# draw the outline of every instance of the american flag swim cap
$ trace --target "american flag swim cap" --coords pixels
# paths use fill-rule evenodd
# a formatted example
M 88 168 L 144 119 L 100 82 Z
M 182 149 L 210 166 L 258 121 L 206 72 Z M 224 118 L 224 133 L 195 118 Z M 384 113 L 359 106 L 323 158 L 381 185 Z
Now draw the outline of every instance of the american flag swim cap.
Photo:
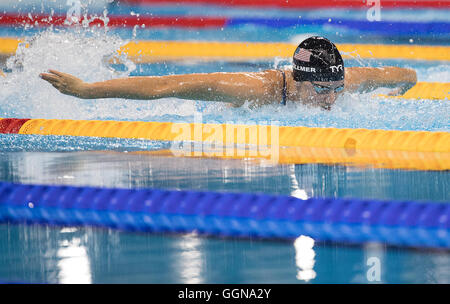
M 294 80 L 299 81 L 322 81 L 326 82 L 343 80 L 345 75 L 344 70 L 344 63 L 340 54 L 335 45 L 326 38 L 318 36 L 313 36 L 301 42 L 294 53 L 293 58 L 293 72 Z

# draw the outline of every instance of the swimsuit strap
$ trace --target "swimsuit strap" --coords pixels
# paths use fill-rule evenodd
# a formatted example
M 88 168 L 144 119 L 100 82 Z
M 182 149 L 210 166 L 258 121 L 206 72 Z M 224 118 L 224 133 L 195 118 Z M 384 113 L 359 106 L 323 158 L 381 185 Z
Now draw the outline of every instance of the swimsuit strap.
M 287 93 L 286 80 L 285 71 L 283 70 L 278 70 L 282 73 L 283 77 L 283 83 L 282 96 L 282 100 L 281 104 L 284 105 L 286 105 L 287 97 Z

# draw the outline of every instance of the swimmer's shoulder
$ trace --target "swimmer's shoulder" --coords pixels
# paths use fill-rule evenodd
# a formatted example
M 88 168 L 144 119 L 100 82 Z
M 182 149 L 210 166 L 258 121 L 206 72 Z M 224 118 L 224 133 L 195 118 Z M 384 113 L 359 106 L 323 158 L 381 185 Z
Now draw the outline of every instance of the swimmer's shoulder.
M 288 81 L 292 78 L 292 68 L 286 67 L 276 68 L 264 70 L 256 73 L 263 78 L 263 87 L 264 95 L 253 103 L 254 106 L 260 106 L 270 104 L 279 104 L 283 97 L 283 89 Z
M 281 68 L 263 70 L 261 73 L 266 79 L 272 83 L 270 84 L 276 87 L 279 87 L 280 81 L 284 80 L 282 79 L 287 79 L 292 78 L 292 67 L 283 67 Z
M 269 69 L 262 71 L 262 72 L 267 74 L 270 77 L 279 77 L 280 74 L 281 76 L 281 72 L 283 72 L 287 75 L 292 73 L 292 66 L 287 66 L 289 67 L 284 67 Z

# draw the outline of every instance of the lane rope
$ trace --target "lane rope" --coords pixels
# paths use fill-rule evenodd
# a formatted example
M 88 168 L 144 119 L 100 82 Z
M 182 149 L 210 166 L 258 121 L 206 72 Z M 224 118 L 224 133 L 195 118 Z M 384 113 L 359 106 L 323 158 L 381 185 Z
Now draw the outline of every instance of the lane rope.
M 450 132 L 411 131 L 325 128 L 297 127 L 270 125 L 205 124 L 193 123 L 126 121 L 71 120 L 57 119 L 20 119 L 8 118 L 0 120 L 0 132 L 9 133 L 44 135 L 56 135 L 128 138 L 182 142 L 193 141 L 215 143 L 225 146 L 232 144 L 243 144 L 259 146 L 318 147 L 356 149 L 403 151 L 426 152 L 450 152 Z
M 365 1 L 355 0 L 318 0 L 314 1 L 304 0 L 235 0 L 184 0 L 181 2 L 194 4 L 203 3 L 230 6 L 246 6 L 269 7 L 274 6 L 294 8 L 312 9 L 313 8 L 367 8 Z M 450 1 L 446 0 L 439 1 L 427 0 L 416 0 L 412 1 L 404 0 L 383 0 L 382 7 L 387 8 L 399 8 L 403 7 L 410 8 L 419 8 L 423 7 L 434 8 L 450 8 Z M 122 2 L 139 5 L 159 3 L 164 4 L 173 4 L 174 2 L 179 3 L 179 0 L 125 0 Z
M 265 60 L 277 57 L 286 58 L 291 58 L 297 46 L 291 43 L 239 42 L 181 41 L 138 41 L 136 42 L 130 42 L 123 46 L 118 51 L 118 55 L 126 54 L 132 60 L 137 63 L 148 63 L 165 60 L 177 60 L 187 58 L 192 58 L 202 60 L 224 59 L 229 60 L 247 60 L 251 59 L 260 60 Z M 352 58 L 356 56 L 367 59 L 396 59 L 450 61 L 450 46 L 402 45 L 358 44 L 336 44 L 344 58 Z M 0 54 L 8 56 L 15 54 L 18 44 L 26 41 L 15 38 L 0 38 Z
M 394 131 L 359 129 L 314 128 L 300 127 L 286 127 L 258 125 L 204 124 L 161 122 L 68 120 L 22 119 L 6 118 L 0 120 L 0 134 L 44 135 L 142 139 L 158 141 L 169 141 L 171 148 L 167 150 L 135 152 L 168 156 L 216 158 L 249 159 L 278 164 L 303 164 L 307 163 L 336 164 L 351 166 L 363 166 L 368 165 L 377 168 L 426 170 L 450 170 L 450 132 L 402 131 Z
M 450 248 L 450 202 L 445 203 L 402 201 L 386 201 L 351 199 L 331 199 L 313 198 L 302 200 L 294 197 L 259 194 L 208 192 L 204 191 L 173 191 L 153 189 L 129 189 L 34 185 L 23 185 L 0 182 L 0 222 L 40 224 L 71 226 L 86 226 L 105 227 L 123 230 L 165 233 L 197 233 L 201 235 L 287 239 L 294 239 L 301 235 L 307 235 L 318 241 L 328 241 L 360 244 L 367 242 L 379 242 L 397 246 L 437 248 Z
M 65 27 L 80 25 L 94 27 L 123 28 L 132 28 L 136 26 L 143 28 L 156 28 L 160 27 L 179 28 L 214 28 L 219 29 L 236 27 L 249 25 L 262 26 L 268 28 L 293 28 L 303 26 L 315 26 L 328 27 L 332 26 L 339 30 L 347 30 L 351 29 L 369 34 L 376 34 L 380 36 L 405 35 L 447 35 L 450 30 L 450 23 L 446 22 L 417 22 L 377 21 L 376 23 L 365 20 L 318 18 L 278 17 L 222 17 L 200 16 L 167 16 L 125 15 L 109 14 L 107 20 L 102 16 L 93 15 L 87 16 L 82 16 L 78 22 L 69 22 L 66 15 L 53 14 L 50 19 L 49 15 L 40 14 L 4 13 L 0 18 L 0 26 L 11 26 L 18 27 L 27 25 L 35 27 L 46 27 L 50 26 Z

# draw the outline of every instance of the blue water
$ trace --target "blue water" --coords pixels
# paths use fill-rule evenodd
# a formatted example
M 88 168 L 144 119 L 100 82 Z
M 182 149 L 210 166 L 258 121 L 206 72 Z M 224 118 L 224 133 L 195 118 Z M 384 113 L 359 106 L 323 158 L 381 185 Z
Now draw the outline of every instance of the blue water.
M 134 234 L 90 228 L 67 229 L 36 226 L 16 226 L 0 225 L 0 250 L 5 254 L 0 257 L 0 276 L 11 281 L 42 283 L 126 283 L 225 283 L 229 284 L 250 283 L 303 283 L 307 282 L 320 283 L 369 283 L 366 274 L 369 268 L 366 264 L 368 257 L 378 257 L 382 263 L 381 283 L 448 283 L 450 263 L 448 253 L 435 252 L 410 251 L 399 248 L 387 249 L 382 245 L 374 245 L 359 247 L 345 247 L 334 245 L 319 245 L 314 248 L 315 253 L 314 266 L 315 278 L 311 280 L 299 280 L 302 274 L 295 262 L 296 251 L 292 244 L 279 242 L 244 241 L 233 239 L 210 239 L 191 236 L 173 236 L 142 234 Z
M 293 107 L 267 106 L 252 110 L 248 105 L 235 109 L 222 104 L 171 98 L 157 101 L 138 101 L 118 99 L 82 100 L 62 95 L 36 76 L 50 67 L 71 73 L 87 81 L 96 81 L 136 75 L 157 75 L 224 71 L 258 71 L 290 64 L 287 60 L 236 62 L 217 61 L 211 62 L 189 61 L 137 65 L 123 57 L 124 64 L 112 66 L 106 63 L 119 46 L 134 39 L 249 41 L 272 41 L 293 42 L 310 33 L 323 34 L 337 42 L 374 43 L 449 44 L 450 33 L 409 37 L 375 36 L 371 34 L 339 31 L 335 29 L 309 26 L 300 28 L 272 29 L 252 25 L 221 30 L 156 29 L 74 30 L 31 28 L 0 28 L 0 36 L 26 36 L 34 42 L 28 49 L 19 49 L 17 56 L 9 60 L 4 67 L 9 77 L 0 80 L 0 117 L 37 118 L 137 120 L 191 122 L 200 115 L 203 122 L 232 123 L 272 123 L 297 126 L 442 131 L 450 132 L 450 105 L 449 101 L 411 100 L 394 100 L 375 97 L 371 94 L 346 95 L 339 99 L 332 112 L 303 106 Z M 293 242 L 226 238 L 206 238 L 193 235 L 161 235 L 125 232 L 87 227 L 61 227 L 0 224 L 0 281 L 48 283 L 380 283 L 450 283 L 450 256 L 448 251 L 417 250 L 391 247 L 375 243 L 357 246 L 317 243 L 311 248 L 297 248 Z M 270 193 L 303 197 L 348 197 L 372 199 L 450 202 L 450 175 L 449 171 L 422 171 L 378 169 L 367 167 L 310 164 L 300 165 L 265 165 L 249 160 L 194 159 L 146 155 L 137 151 L 155 151 L 168 148 L 171 143 L 139 140 L 9 135 L 0 135 L 0 180 L 21 183 L 136 188 L 150 187 L 167 189 Z M 188 6 L 156 6 L 149 8 L 107 7 L 110 13 L 132 12 L 159 15 L 198 15 L 248 17 L 304 16 L 321 18 L 334 17 L 362 20 L 365 12 L 330 10 L 303 12 L 275 9 L 271 10 Z M 450 82 L 449 62 L 439 62 L 395 60 L 363 60 L 356 58 L 345 62 L 346 66 L 377 66 L 390 65 L 415 68 L 420 81 Z M 415 11 L 386 10 L 382 12 L 385 20 L 426 22 L 433 21 L 448 22 L 449 11 L 423 10 L 420 15 Z M 48 2 L 33 6 L 25 1 L 13 7 L 6 5 L 4 10 L 65 13 L 65 1 Z M 369 281 L 369 258 L 378 258 L 381 263 L 381 281 Z M 104 6 L 90 7 L 90 11 L 102 15 Z M 389 89 L 381 89 L 374 93 L 387 93 Z
M 450 278 L 450 257 L 446 251 L 415 250 L 387 247 L 383 244 L 368 244 L 350 247 L 339 244 L 315 244 L 313 248 L 314 256 L 306 259 L 313 264 L 312 270 L 301 268 L 295 257 L 303 252 L 286 241 L 263 241 L 248 239 L 203 238 L 192 235 L 158 235 L 142 233 L 131 233 L 85 227 L 59 227 L 15 225 L 2 224 L 0 228 L 0 276 L 3 280 L 14 281 L 61 283 L 75 282 L 94 283 L 357 283 L 372 283 L 367 278 L 369 257 L 379 258 L 381 265 L 381 283 L 448 283 Z M 298 165 L 260 166 L 249 160 L 192 159 L 159 157 L 121 152 L 78 151 L 74 152 L 0 152 L 0 179 L 20 183 L 83 185 L 129 188 L 195 189 L 228 192 L 250 192 L 279 194 L 309 197 L 361 197 L 375 199 L 428 200 L 449 202 L 449 172 L 406 171 L 319 165 Z

